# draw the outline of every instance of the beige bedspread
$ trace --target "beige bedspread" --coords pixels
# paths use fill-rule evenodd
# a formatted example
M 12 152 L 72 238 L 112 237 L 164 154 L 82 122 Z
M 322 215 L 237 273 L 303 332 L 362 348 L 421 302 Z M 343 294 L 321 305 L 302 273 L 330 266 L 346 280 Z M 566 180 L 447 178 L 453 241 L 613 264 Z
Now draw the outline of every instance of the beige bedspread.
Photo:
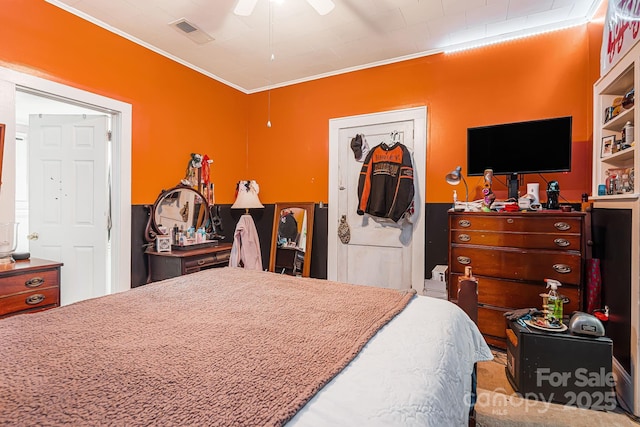
M 375 332 L 403 309 L 411 298 L 412 293 L 285 276 L 269 273 L 222 267 L 43 312 L 0 320 L 0 425 L 220 425 L 282 425 L 353 358 Z

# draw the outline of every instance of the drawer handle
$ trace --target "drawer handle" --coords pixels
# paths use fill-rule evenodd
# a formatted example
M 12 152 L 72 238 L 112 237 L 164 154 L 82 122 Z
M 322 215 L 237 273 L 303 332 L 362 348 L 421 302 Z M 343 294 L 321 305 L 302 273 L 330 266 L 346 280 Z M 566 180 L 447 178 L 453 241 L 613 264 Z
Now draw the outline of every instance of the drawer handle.
M 571 267 L 565 264 L 554 264 L 553 267 L 554 270 L 559 273 L 564 274 L 570 273 L 572 271 Z
M 515 221 L 511 218 L 508 218 L 507 221 L 508 224 L 513 224 L 514 222 Z
M 471 259 L 469 257 L 463 256 L 459 256 L 458 255 L 457 260 L 460 264 L 467 265 L 471 263 Z
M 24 282 L 25 286 L 29 288 L 35 288 L 40 286 L 44 284 L 45 283 L 45 279 L 41 277 L 34 277 Z
M 36 305 L 44 301 L 45 299 L 45 295 L 41 294 L 34 294 L 29 296 L 25 299 L 25 303 L 29 305 Z
M 459 220 L 458 225 L 459 223 L 459 226 L 467 228 L 471 226 L 471 224 L 469 220 L 468 220 L 462 219 L 464 220 Z
M 468 234 L 460 234 L 458 237 L 459 240 L 463 242 L 468 242 L 472 239 L 471 238 Z
M 554 240 L 554 242 L 555 244 L 560 247 L 567 247 L 571 244 L 570 243 L 567 239 L 559 238 L 558 238 Z
M 204 259 L 199 259 L 197 262 L 198 266 L 201 266 L 205 264 L 206 262 L 206 260 Z
M 571 227 L 568 223 L 564 222 L 558 222 L 554 224 L 554 226 L 555 228 L 561 231 L 565 231 L 570 229 Z

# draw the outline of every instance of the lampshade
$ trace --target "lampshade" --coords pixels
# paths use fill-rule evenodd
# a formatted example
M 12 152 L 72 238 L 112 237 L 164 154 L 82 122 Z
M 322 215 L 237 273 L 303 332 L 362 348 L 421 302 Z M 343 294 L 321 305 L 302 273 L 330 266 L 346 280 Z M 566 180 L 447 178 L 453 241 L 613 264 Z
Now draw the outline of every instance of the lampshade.
M 454 170 L 447 174 L 445 178 L 448 184 L 453 185 L 458 185 L 462 179 L 465 187 L 465 211 L 469 210 L 468 209 L 468 186 L 464 177 L 461 173 L 461 166 L 457 166 Z M 455 204 L 453 209 L 456 209 Z
M 259 190 L 259 185 L 253 180 L 246 180 L 244 181 L 239 181 L 236 188 L 237 192 L 236 199 L 231 208 L 236 209 L 243 209 L 264 208 L 264 205 L 260 201 L 258 196 Z
M 447 174 L 445 180 L 446 178 L 447 184 L 448 183 L 452 185 L 457 185 L 460 183 L 461 177 L 461 166 L 457 166 L 456 169 Z

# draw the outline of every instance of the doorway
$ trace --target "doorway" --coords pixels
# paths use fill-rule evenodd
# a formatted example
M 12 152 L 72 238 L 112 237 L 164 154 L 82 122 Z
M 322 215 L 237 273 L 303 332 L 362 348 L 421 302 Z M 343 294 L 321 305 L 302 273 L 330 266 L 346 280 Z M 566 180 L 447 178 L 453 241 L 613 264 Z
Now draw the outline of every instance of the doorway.
M 106 273 L 102 279 L 103 285 L 93 285 L 93 289 L 100 288 L 99 294 L 106 294 L 131 289 L 131 200 L 130 196 L 131 178 L 131 130 L 132 110 L 129 104 L 33 76 L 0 67 L 0 93 L 2 101 L 0 108 L 0 122 L 7 123 L 7 135 L 16 135 L 16 144 L 10 144 L 4 156 L 15 160 L 20 154 L 16 151 L 24 151 L 24 145 L 20 146 L 28 132 L 22 124 L 18 124 L 17 113 L 17 105 L 23 94 L 28 94 L 47 103 L 65 104 L 76 113 L 80 111 L 109 116 L 111 121 L 112 135 L 111 145 L 105 151 L 104 161 L 109 167 L 104 180 L 92 184 L 112 190 L 106 195 L 107 203 L 104 214 L 108 216 L 110 231 L 107 246 L 108 254 L 105 259 Z M 0 192 L 0 205 L 4 205 L 0 212 L 0 220 L 11 221 L 16 220 L 16 203 L 24 199 L 15 194 L 19 176 L 24 173 L 24 169 L 15 162 L 5 162 L 4 179 L 10 185 L 3 185 Z M 69 298 L 65 298 L 65 279 L 70 285 L 81 280 L 77 270 L 72 272 L 72 262 L 68 262 L 62 269 L 62 303 L 69 303 L 90 297 L 99 296 L 94 293 L 73 297 L 67 292 Z M 28 209 L 34 209 L 34 201 L 30 200 Z M 18 215 L 24 215 L 24 210 L 18 209 Z M 55 112 L 68 112 L 63 109 Z
M 329 166 L 328 249 L 328 279 L 349 283 L 396 288 L 412 288 L 421 293 L 424 287 L 424 259 L 425 223 L 424 212 L 426 164 L 426 107 L 415 108 L 341 118 L 330 120 Z M 370 151 L 381 144 L 391 148 L 395 143 L 389 139 L 398 137 L 397 144 L 403 146 L 412 156 L 414 190 L 413 211 L 408 220 L 393 221 L 380 219 L 369 215 L 358 215 L 358 182 L 362 164 L 351 149 L 351 141 L 357 135 L 361 135 Z M 351 237 L 345 242 L 338 238 L 338 226 L 343 218 L 348 225 Z

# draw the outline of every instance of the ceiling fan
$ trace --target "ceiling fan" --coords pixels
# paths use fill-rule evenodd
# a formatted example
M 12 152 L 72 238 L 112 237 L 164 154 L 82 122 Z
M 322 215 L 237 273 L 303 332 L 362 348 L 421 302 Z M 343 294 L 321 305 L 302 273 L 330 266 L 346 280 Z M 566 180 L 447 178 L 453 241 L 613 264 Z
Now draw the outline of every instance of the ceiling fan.
M 245 16 L 249 16 L 253 11 L 256 5 L 258 0 L 238 0 L 234 12 L 236 15 Z M 329 13 L 335 6 L 332 0 L 305 0 L 321 15 L 325 15 Z

